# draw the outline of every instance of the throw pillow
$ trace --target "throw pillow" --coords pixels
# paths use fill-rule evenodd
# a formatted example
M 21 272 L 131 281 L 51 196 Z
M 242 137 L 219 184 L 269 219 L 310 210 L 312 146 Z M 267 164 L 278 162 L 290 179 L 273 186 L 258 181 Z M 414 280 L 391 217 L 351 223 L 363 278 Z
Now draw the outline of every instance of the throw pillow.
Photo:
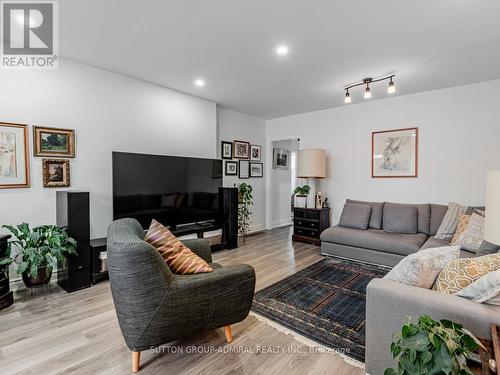
M 466 208 L 459 204 L 453 202 L 449 204 L 448 209 L 441 223 L 435 236 L 435 238 L 443 240 L 452 240 L 457 228 L 459 219 L 461 215 L 465 213 Z
M 480 278 L 465 288 L 454 294 L 458 296 L 463 297 L 479 303 L 485 303 L 489 304 L 500 305 L 500 270 L 496 270 L 485 275 Z
M 457 242 L 457 244 L 461 246 L 463 250 L 466 250 L 472 252 L 477 252 L 482 244 L 484 237 L 484 230 L 485 218 L 477 214 L 473 214 L 470 219 L 467 227 L 463 233 L 460 236 Z
M 444 247 L 432 248 L 421 250 L 406 257 L 399 262 L 384 278 L 390 280 L 405 284 L 428 289 L 432 288 L 440 272 L 451 262 L 459 258 L 460 250 L 460 246 L 446 246 Z
M 495 245 L 489 242 L 483 240 L 476 254 L 481 256 L 482 255 L 492 254 L 500 251 L 500 246 Z
M 485 211 L 484 207 L 481 207 L 481 208 L 469 206 L 466 210 L 465 215 L 472 216 L 472 214 L 476 213 L 484 217 L 485 215 Z
M 458 240 L 463 232 L 465 231 L 469 223 L 471 215 L 464 214 L 460 216 L 460 217 L 456 232 L 455 233 L 452 240 L 451 241 L 451 245 L 456 245 L 458 244 Z
M 500 254 L 492 254 L 475 258 L 463 258 L 450 262 L 440 273 L 433 288 L 433 289 L 439 292 L 451 294 L 455 293 L 463 289 L 481 277 L 500 268 Z
M 144 240 L 157 249 L 171 271 L 177 274 L 190 274 L 212 272 L 213 270 L 205 261 L 194 253 L 180 241 L 164 226 L 155 220 L 152 220 L 151 224 Z
M 372 207 L 368 205 L 360 204 L 346 203 L 343 208 L 339 224 L 340 226 L 345 227 L 366 230 L 368 227 L 369 222 L 372 211 Z
M 412 234 L 416 234 L 418 230 L 418 219 L 417 208 L 415 205 L 391 203 L 384 203 L 383 218 L 383 230 L 389 233 Z

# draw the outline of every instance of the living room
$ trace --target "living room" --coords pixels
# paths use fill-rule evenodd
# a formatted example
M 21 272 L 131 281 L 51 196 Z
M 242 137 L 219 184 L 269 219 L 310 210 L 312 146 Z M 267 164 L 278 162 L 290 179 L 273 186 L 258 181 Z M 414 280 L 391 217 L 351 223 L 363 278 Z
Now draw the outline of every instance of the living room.
M 0 366 L 2 374 L 55 373 L 197 373 L 424 374 L 495 373 L 500 354 L 500 340 L 496 328 L 500 323 L 500 198 L 498 141 L 500 137 L 500 27 L 496 19 L 500 5 L 491 0 L 469 3 L 446 0 L 424 7 L 418 2 L 345 3 L 322 1 L 227 2 L 150 1 L 143 11 L 132 1 L 73 0 L 40 2 L 3 1 L 0 130 L 0 227 Z M 458 272 L 459 286 L 444 285 Z M 425 335 L 425 345 L 414 342 Z

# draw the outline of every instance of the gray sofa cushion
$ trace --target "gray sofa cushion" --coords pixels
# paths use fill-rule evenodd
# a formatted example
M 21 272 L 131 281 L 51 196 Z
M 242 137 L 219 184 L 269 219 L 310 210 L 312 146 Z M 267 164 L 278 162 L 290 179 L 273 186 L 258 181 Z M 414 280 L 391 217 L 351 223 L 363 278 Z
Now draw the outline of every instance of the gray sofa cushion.
M 362 204 L 346 203 L 344 206 L 340 219 L 339 225 L 343 227 L 347 227 L 352 228 L 366 230 L 368 227 L 372 210 L 372 206 Z
M 372 207 L 372 211 L 369 224 L 369 228 L 376 229 L 382 229 L 382 219 L 384 203 L 382 202 L 376 202 L 360 201 L 348 199 L 347 198 L 346 203 L 363 204 L 368 205 Z
M 401 234 L 387 233 L 382 230 L 373 230 L 375 229 L 361 230 L 336 226 L 326 229 L 321 235 L 321 241 L 362 248 L 401 255 L 406 256 L 419 250 L 428 237 L 424 233 L 412 234 Z
M 437 239 L 434 237 L 429 237 L 422 247 L 421 246 L 421 250 L 431 248 L 447 246 L 450 246 L 450 242 L 446 240 L 443 240 Z
M 449 207 L 445 205 L 431 204 L 431 213 L 430 230 L 430 234 L 431 236 L 435 236 L 444 217 Z
M 416 207 L 417 207 L 418 219 L 418 232 L 420 233 L 424 233 L 428 235 L 430 235 L 430 231 L 431 211 L 431 205 L 429 204 L 417 204 Z
M 476 255 L 486 255 L 495 253 L 499 251 L 500 250 L 500 246 L 495 245 L 490 243 L 486 241 L 483 241 L 478 250 L 476 253 L 478 254 Z
M 383 231 L 390 233 L 415 234 L 418 232 L 418 219 L 417 208 L 415 205 L 391 203 L 386 202 L 384 205 L 383 216 Z

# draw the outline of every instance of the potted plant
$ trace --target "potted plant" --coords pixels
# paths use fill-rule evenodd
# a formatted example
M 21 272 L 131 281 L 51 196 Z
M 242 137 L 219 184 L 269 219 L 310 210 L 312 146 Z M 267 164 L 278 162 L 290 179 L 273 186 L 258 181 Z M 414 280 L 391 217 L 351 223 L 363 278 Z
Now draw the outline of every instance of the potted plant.
M 305 186 L 300 186 L 296 187 L 292 195 L 294 198 L 294 207 L 303 208 L 307 207 L 307 195 L 309 194 L 310 190 L 310 186 L 308 185 L 303 185 Z
M 250 216 L 252 213 L 250 210 L 250 206 L 253 205 L 253 197 L 252 193 L 253 187 L 249 184 L 241 183 L 235 186 L 238 188 L 238 199 L 239 203 L 238 208 L 238 226 L 239 232 L 242 236 L 245 242 L 248 231 L 250 223 Z
M 46 284 L 50 281 L 52 271 L 56 266 L 58 261 L 63 261 L 65 255 L 76 254 L 76 241 L 68 236 L 65 230 L 53 225 L 47 225 L 41 226 L 31 229 L 28 224 L 24 223 L 16 226 L 4 225 L 3 227 L 10 231 L 14 238 L 9 241 L 7 253 L 9 255 L 0 261 L 0 265 L 9 265 L 14 262 L 18 264 L 17 273 L 22 275 L 23 281 L 27 287 L 31 287 Z M 12 247 L 19 249 L 19 253 L 13 255 Z
M 398 363 L 398 369 L 386 369 L 384 375 L 454 374 L 473 374 L 467 363 L 467 356 L 476 349 L 484 347 L 475 336 L 461 325 L 447 320 L 436 321 L 425 315 L 420 317 L 417 323 L 408 322 L 403 325 L 402 330 L 394 335 L 394 340 L 391 346 L 391 353 Z

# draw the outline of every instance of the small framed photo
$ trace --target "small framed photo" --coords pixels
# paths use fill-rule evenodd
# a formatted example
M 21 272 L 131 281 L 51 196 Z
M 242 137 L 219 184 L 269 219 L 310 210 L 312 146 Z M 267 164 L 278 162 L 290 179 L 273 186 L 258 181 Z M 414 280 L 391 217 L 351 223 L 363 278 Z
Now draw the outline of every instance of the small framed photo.
M 49 128 L 45 127 L 34 126 L 33 130 L 34 144 L 34 156 L 39 157 L 62 157 L 75 158 L 75 137 L 74 130 L 66 129 Z
M 289 165 L 290 153 L 288 150 L 280 149 L 273 149 L 273 169 L 282 169 L 287 170 L 289 169 Z
M 250 148 L 250 161 L 261 161 L 261 146 L 257 145 L 251 145 Z
M 237 176 L 238 174 L 238 161 L 225 161 L 225 175 L 228 176 Z
M 231 142 L 222 141 L 221 144 L 221 158 L 224 159 L 232 159 L 233 155 L 233 143 Z
M 250 162 L 247 160 L 240 160 L 239 163 L 239 168 L 238 175 L 240 179 L 247 179 L 250 177 L 249 170 L 249 166 Z
M 233 157 L 236 159 L 249 159 L 250 155 L 250 146 L 249 142 L 239 141 L 234 140 L 233 145 Z
M 6 123 L 0 122 L 0 189 L 9 188 L 30 188 L 29 148 L 28 137 L 28 126 L 23 124 Z
M 250 162 L 250 177 L 263 177 L 263 163 L 254 162 Z
M 43 159 L 42 163 L 43 165 L 43 187 L 70 187 L 70 164 L 69 160 L 65 159 Z

